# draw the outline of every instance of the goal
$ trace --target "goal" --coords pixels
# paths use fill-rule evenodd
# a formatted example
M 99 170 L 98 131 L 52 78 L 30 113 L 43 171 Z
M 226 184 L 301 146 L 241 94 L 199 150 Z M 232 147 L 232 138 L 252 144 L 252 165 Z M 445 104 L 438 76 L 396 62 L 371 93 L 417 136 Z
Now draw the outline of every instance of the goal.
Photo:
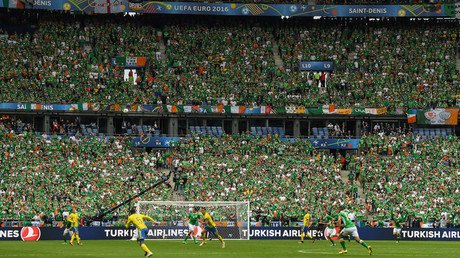
M 189 214 L 194 206 L 198 211 L 202 207 L 206 208 L 206 210 L 212 217 L 217 226 L 218 232 L 224 239 L 243 240 L 249 240 L 250 214 L 250 202 L 199 202 L 177 201 L 138 201 L 136 205 L 137 212 L 151 217 L 162 224 L 159 226 L 149 226 L 149 230 L 146 239 L 183 239 L 188 232 L 188 228 L 187 219 Z M 202 224 L 194 233 L 199 239 L 201 237 Z

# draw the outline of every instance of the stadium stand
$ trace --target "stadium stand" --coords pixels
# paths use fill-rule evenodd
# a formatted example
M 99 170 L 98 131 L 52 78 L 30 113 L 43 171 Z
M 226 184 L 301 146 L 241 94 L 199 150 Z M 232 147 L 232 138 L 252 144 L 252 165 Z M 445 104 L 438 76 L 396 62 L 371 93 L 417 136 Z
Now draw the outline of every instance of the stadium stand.
M 1 102 L 93 103 L 109 104 L 116 103 L 242 105 L 250 106 L 265 105 L 278 106 L 297 105 L 312 107 L 333 103 L 341 107 L 367 107 L 384 106 L 393 111 L 398 108 L 451 107 L 456 105 L 459 83 L 455 62 L 455 47 L 457 43 L 458 28 L 454 22 L 442 21 L 412 24 L 393 21 L 367 23 L 347 21 L 270 21 L 262 25 L 256 20 L 220 20 L 216 22 L 206 20 L 182 19 L 156 24 L 154 18 L 113 16 L 106 18 L 44 13 L 33 17 L 18 17 L 2 14 L 3 30 L 9 37 L 0 43 L 3 50 L 0 57 L 5 62 L 0 71 Z M 150 60 L 144 74 L 139 74 L 136 80 L 124 78 L 123 69 L 111 63 L 111 59 L 117 56 L 143 56 Z M 327 77 L 325 85 L 311 73 L 297 71 L 298 62 L 303 59 L 318 60 L 334 60 L 338 69 Z M 284 67 L 275 66 L 274 43 L 276 41 Z M 17 24 L 24 21 L 35 26 L 27 29 L 27 33 L 19 33 L 26 28 Z M 164 61 L 160 49 L 160 45 L 165 45 Z M 65 27 L 66 33 L 58 32 Z
M 251 127 L 251 134 L 255 136 L 264 136 L 271 135 L 275 136 L 276 135 L 280 137 L 284 137 L 285 135 L 284 128 L 280 127 Z
M 458 23 L 450 20 L 410 21 L 383 19 L 378 21 L 345 19 L 295 20 L 240 18 L 179 17 L 158 19 L 152 16 L 91 16 L 50 12 L 2 11 L 0 18 L 0 103 L 29 103 L 26 108 L 10 116 L 2 114 L 0 124 L 0 220 L 8 223 L 13 221 L 25 224 L 40 221 L 48 225 L 60 220 L 61 213 L 77 202 L 87 226 L 96 211 L 107 210 L 150 186 L 166 170 L 174 172 L 174 179 L 141 197 L 146 200 L 169 200 L 176 196 L 191 201 L 250 201 L 254 222 L 267 226 L 272 221 L 299 221 L 307 202 L 313 214 L 320 214 L 326 206 L 350 205 L 357 216 L 357 222 L 370 225 L 377 219 L 379 225 L 389 220 L 395 211 L 422 220 L 425 224 L 439 221 L 445 212 L 450 222 L 460 224 L 459 206 L 460 142 L 453 123 L 442 127 L 410 126 L 391 115 L 400 108 L 400 115 L 413 108 L 459 107 L 460 72 L 455 68 L 460 33 Z M 99 123 L 70 119 L 48 118 L 36 123 L 23 122 L 19 117 L 31 111 L 30 103 L 149 104 L 165 104 L 199 106 L 252 107 L 262 105 L 272 107 L 321 107 L 321 114 L 278 114 L 282 123 L 269 124 L 269 118 L 248 118 L 240 113 L 223 112 L 210 124 L 204 110 L 191 124 L 188 115 L 151 113 L 138 118 L 129 108 L 92 113 L 108 124 L 109 119 L 120 135 L 104 135 Z M 389 123 L 371 121 L 376 114 L 354 114 L 364 120 L 354 121 L 353 136 L 344 117 L 331 122 L 321 118 L 329 103 L 346 108 L 387 107 Z M 185 138 L 164 150 L 135 148 L 133 136 L 143 136 L 149 140 L 168 136 L 164 124 L 184 130 Z M 337 140 L 361 136 L 358 150 L 346 152 L 317 150 L 309 140 Z M 111 60 L 117 57 L 145 57 L 148 61 L 144 71 L 135 79 Z M 334 60 L 337 69 L 332 73 L 299 72 L 298 63 L 305 60 Z M 289 138 L 288 123 L 300 130 L 300 122 L 309 122 L 300 139 Z M 161 127 L 137 121 L 152 115 L 164 116 Z M 370 4 L 382 2 L 357 0 L 345 3 Z M 346 1 L 325 0 L 316 3 L 339 4 Z M 127 215 L 127 207 L 121 207 L 119 214 Z M 266 0 L 272 4 L 286 1 Z
M 212 126 L 190 126 L 189 130 L 192 135 L 196 134 L 199 135 L 204 135 L 221 136 L 223 135 L 223 131 L 222 127 Z
M 444 137 L 444 138 L 453 134 L 452 129 L 450 128 L 414 128 L 414 134 L 420 136 L 424 139 L 429 138 Z
M 214 137 L 210 135 L 195 136 L 178 144 L 170 151 L 163 153 L 155 151 L 150 153 L 131 150 L 130 137 L 105 137 L 65 138 L 38 136 L 28 133 L 16 134 L 5 131 L 1 134 L 2 159 L 0 167 L 3 188 L 1 194 L 5 201 L 0 203 L 2 219 L 27 221 L 37 214 L 51 218 L 58 216 L 59 210 L 78 201 L 84 215 L 90 216 L 91 212 L 118 204 L 122 197 L 139 191 L 147 186 L 145 178 L 158 178 L 160 169 L 169 166 L 184 179 L 184 196 L 191 200 L 213 201 L 238 200 L 251 200 L 255 220 L 268 222 L 272 220 L 296 221 L 302 213 L 302 203 L 307 202 L 316 208 L 312 212 L 320 215 L 322 207 L 330 207 L 333 201 L 342 200 L 343 204 L 353 203 L 360 221 L 388 219 L 392 210 L 404 211 L 412 216 L 438 220 L 441 212 L 448 212 L 453 220 L 456 215 L 453 208 L 458 201 L 459 141 L 456 136 L 440 137 L 433 141 L 424 141 L 410 134 L 371 134 L 363 137 L 359 153 L 348 157 L 351 183 L 345 185 L 340 176 L 341 158 L 322 152 L 315 151 L 308 141 L 285 143 L 275 136 L 270 138 L 250 135 Z M 173 192 L 171 188 L 161 187 L 143 197 L 152 200 L 169 199 Z M 363 185 L 364 196 L 356 196 L 356 185 Z M 444 187 L 443 191 L 434 190 L 440 186 Z M 39 191 L 28 191 L 31 187 Z M 409 166 L 417 169 L 408 170 Z
M 1 134 L 1 150 L 3 154 L 1 160 L 1 194 L 0 215 L 2 220 L 11 220 L 30 221 L 36 214 L 58 220 L 57 216 L 62 214 L 58 211 L 77 203 L 82 208 L 84 216 L 94 216 L 94 212 L 101 209 L 107 209 L 117 204 L 127 196 L 144 189 L 149 185 L 148 179 L 157 180 L 159 175 L 158 169 L 165 163 L 164 157 L 157 152 L 147 153 L 131 151 L 131 138 L 127 137 L 61 137 L 37 136 L 31 133 L 16 134 L 4 131 Z M 154 191 L 157 199 L 166 198 L 171 191 L 162 187 Z

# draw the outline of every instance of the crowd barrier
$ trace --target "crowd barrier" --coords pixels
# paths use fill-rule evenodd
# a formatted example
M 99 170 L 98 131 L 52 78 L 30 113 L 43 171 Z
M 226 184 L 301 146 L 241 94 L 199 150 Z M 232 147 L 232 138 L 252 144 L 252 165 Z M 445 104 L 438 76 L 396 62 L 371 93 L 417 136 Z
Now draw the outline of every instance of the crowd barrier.
M 54 227 L 23 227 L 21 228 L 0 228 L 0 240 L 22 240 L 27 241 L 50 240 L 61 240 L 64 228 Z M 445 228 L 423 229 L 407 228 L 402 230 L 401 234 L 402 240 L 427 240 L 450 241 L 460 241 L 460 228 Z M 117 240 L 129 239 L 133 236 L 134 229 L 130 229 L 111 227 L 81 227 L 79 231 L 82 239 L 89 240 Z M 283 239 L 288 240 L 298 239 L 300 235 L 300 227 L 251 227 L 249 233 L 250 239 L 257 240 L 279 240 Z M 183 239 L 188 232 L 187 227 L 171 227 L 159 226 L 150 228 L 146 239 L 171 239 Z M 359 233 L 361 238 L 367 240 L 393 240 L 392 228 L 358 228 Z M 218 230 L 224 238 L 240 238 L 240 229 L 236 227 L 228 227 Z M 310 231 L 313 237 L 324 238 L 323 230 L 318 230 L 313 227 Z M 247 230 L 243 229 L 241 238 L 247 238 Z

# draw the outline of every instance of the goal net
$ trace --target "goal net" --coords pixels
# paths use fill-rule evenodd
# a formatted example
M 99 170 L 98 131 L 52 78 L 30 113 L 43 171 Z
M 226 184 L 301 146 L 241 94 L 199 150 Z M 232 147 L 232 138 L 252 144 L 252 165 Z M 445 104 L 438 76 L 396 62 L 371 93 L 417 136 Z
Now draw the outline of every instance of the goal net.
M 184 239 L 186 234 L 189 232 L 188 217 L 195 207 L 197 213 L 200 213 L 200 208 L 204 207 L 211 216 L 216 224 L 219 234 L 225 239 L 231 239 L 238 240 L 249 239 L 249 228 L 250 224 L 249 215 L 249 202 L 198 202 L 176 201 L 138 201 L 137 208 L 138 213 L 147 215 L 160 222 L 160 226 L 153 226 L 147 223 L 149 231 L 145 239 Z M 195 229 L 193 234 L 201 240 L 201 231 L 205 228 L 200 222 L 200 226 Z M 216 239 L 213 235 L 209 237 Z

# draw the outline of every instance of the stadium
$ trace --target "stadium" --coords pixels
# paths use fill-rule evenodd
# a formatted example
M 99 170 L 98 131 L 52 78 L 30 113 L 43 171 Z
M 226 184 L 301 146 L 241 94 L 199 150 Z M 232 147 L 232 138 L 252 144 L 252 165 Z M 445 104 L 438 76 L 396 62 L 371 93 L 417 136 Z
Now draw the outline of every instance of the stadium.
M 0 226 L 0 257 L 332 257 L 337 256 L 426 257 L 458 257 L 460 236 L 460 131 L 458 114 L 460 110 L 460 4 L 453 0 L 276 0 L 207 1 L 189 0 L 168 2 L 140 0 L 1 0 L 0 5 Z

